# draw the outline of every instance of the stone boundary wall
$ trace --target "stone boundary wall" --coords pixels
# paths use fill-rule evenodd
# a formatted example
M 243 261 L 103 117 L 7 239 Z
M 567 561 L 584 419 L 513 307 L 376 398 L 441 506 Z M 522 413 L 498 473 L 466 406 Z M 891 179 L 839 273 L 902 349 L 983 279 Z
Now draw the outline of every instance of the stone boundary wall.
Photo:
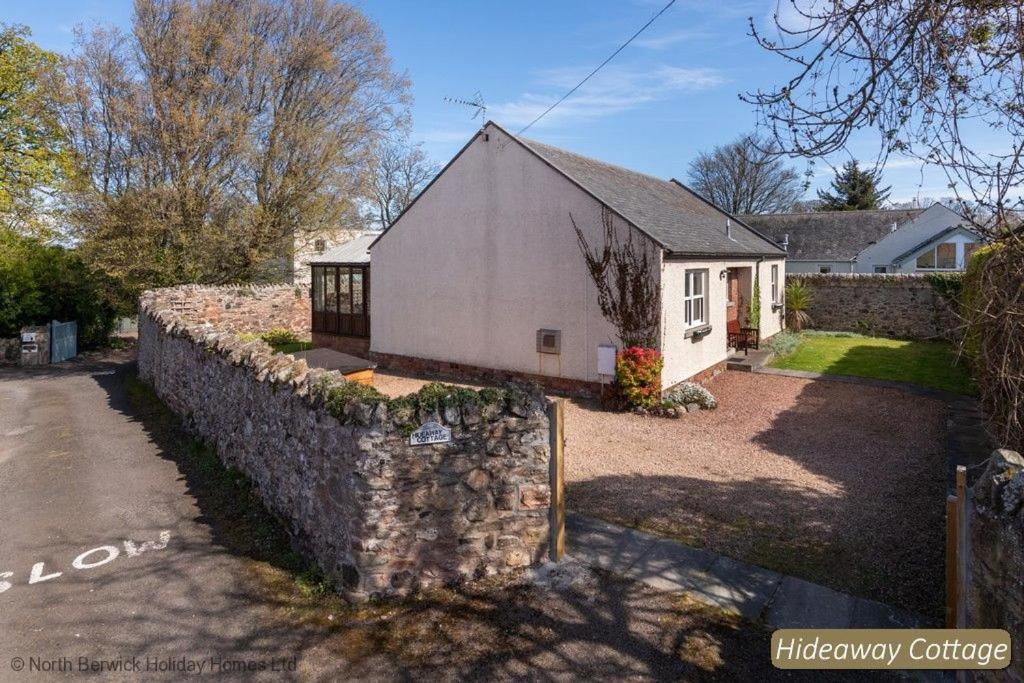
M 547 552 L 549 528 L 549 429 L 546 399 L 537 391 L 492 389 L 479 392 L 433 385 L 410 397 L 392 401 L 366 400 L 373 390 L 346 382 L 338 373 L 314 369 L 288 355 L 276 354 L 262 341 L 243 342 L 237 335 L 198 319 L 208 316 L 208 301 L 230 301 L 234 321 L 249 320 L 244 302 L 265 313 L 268 300 L 281 302 L 279 288 L 255 288 L 251 297 L 217 289 L 188 287 L 145 292 L 140 298 L 138 371 L 170 408 L 184 418 L 187 427 L 216 448 L 221 460 L 250 476 L 267 506 L 288 525 L 297 548 L 310 555 L 346 596 L 354 600 L 409 593 L 417 589 L 506 571 L 543 560 Z M 451 443 L 410 447 L 410 432 L 427 420 L 436 420 L 452 429 Z M 285 326 L 291 307 L 272 307 L 282 318 L 263 317 L 263 326 Z
M 305 338 L 309 337 L 311 326 L 311 301 L 308 287 L 296 285 L 234 285 L 214 287 L 206 287 L 195 284 L 159 290 L 161 305 L 193 322 L 210 323 L 220 330 L 239 333 L 267 331 L 272 328 L 282 328 L 287 329 Z
M 958 339 L 960 322 L 951 305 L 934 288 L 925 275 L 907 274 L 853 274 L 839 273 L 821 274 L 793 273 L 786 276 L 787 281 L 796 279 L 805 282 L 811 291 L 811 301 L 808 311 L 811 318 L 810 329 L 857 332 L 863 334 L 913 340 Z
M 1024 682 L 1024 560 L 1024 458 L 1014 451 L 998 450 L 993 453 L 985 471 L 973 487 L 973 509 L 970 518 L 970 549 L 967 594 L 968 628 L 999 628 L 1007 630 L 1011 637 L 1012 664 L 1002 671 L 976 672 L 979 680 Z

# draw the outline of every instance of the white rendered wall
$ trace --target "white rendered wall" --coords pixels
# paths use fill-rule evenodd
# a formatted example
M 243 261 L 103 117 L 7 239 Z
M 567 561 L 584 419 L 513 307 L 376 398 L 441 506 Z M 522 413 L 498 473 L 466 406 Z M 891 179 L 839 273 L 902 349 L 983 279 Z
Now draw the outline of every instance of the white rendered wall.
M 728 299 L 727 278 L 720 276 L 728 268 L 754 268 L 756 260 L 705 260 L 675 261 L 664 261 L 663 270 L 663 308 L 662 347 L 665 363 L 662 375 L 662 386 L 666 388 L 685 380 L 727 358 L 726 312 Z M 691 269 L 704 269 L 708 270 L 707 289 L 708 323 L 712 328 L 711 333 L 696 341 L 686 337 L 687 326 L 685 322 L 683 305 L 685 272 Z M 773 311 L 770 281 L 772 264 L 779 265 L 779 287 L 778 298 L 782 300 L 785 283 L 786 263 L 784 259 L 766 259 L 759 264 L 761 303 L 760 332 L 763 339 L 779 332 L 783 328 L 782 311 Z M 750 291 L 740 291 L 744 301 L 750 301 Z

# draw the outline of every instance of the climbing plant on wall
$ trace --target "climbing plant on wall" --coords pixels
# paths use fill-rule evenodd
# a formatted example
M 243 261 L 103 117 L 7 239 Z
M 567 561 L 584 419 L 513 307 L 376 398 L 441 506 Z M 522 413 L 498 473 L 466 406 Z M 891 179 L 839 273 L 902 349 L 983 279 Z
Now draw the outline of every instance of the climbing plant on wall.
M 756 266 L 754 269 L 754 279 L 751 300 L 748 309 L 748 314 L 747 326 L 760 329 L 761 307 L 761 296 L 759 278 L 759 270 Z
M 591 277 L 597 289 L 598 303 L 604 317 L 614 325 L 624 346 L 650 348 L 656 346 L 661 313 L 660 282 L 657 260 L 646 244 L 634 240 L 634 231 L 627 226 L 623 240 L 614 227 L 614 216 L 609 208 L 602 206 L 602 218 L 603 245 L 592 248 L 571 214 L 569 218 L 577 237 L 578 243 Z

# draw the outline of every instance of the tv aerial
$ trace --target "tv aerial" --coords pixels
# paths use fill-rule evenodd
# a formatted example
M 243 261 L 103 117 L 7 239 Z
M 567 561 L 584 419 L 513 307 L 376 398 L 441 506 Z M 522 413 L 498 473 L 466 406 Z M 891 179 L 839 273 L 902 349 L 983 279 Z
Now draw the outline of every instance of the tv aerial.
M 479 117 L 483 123 L 487 120 L 486 114 L 487 108 L 479 89 L 474 95 L 473 99 L 469 100 L 465 99 L 449 97 L 443 97 L 444 101 L 451 104 L 462 105 L 474 109 L 471 119 L 475 119 Z

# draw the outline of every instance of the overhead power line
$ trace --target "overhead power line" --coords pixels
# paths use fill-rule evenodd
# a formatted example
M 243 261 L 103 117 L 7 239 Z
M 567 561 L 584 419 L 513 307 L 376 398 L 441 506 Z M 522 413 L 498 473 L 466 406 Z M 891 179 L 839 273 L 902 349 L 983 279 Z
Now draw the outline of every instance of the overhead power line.
M 523 133 L 539 121 L 568 98 L 612 60 L 649 27 L 677 1 L 675 0 L 670 0 L 667 4 L 600 64 L 584 78 L 564 95 L 529 123 L 517 132 L 517 136 Z

